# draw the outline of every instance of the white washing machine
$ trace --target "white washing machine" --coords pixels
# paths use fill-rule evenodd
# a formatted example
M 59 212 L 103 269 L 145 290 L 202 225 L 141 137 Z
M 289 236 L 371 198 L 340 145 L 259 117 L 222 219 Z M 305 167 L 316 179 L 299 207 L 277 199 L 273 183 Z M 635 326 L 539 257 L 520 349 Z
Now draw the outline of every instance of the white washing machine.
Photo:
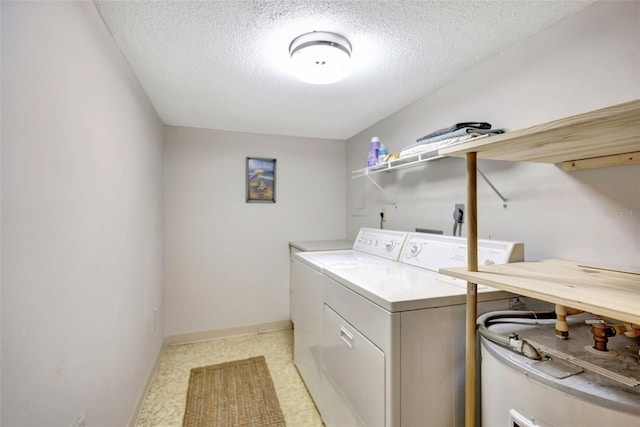
M 592 427 L 612 426 L 621 427 L 640 426 L 640 337 L 631 337 L 620 334 L 608 338 L 607 352 L 593 349 L 595 343 L 591 331 L 591 320 L 604 320 L 596 315 L 585 313 L 569 317 L 569 340 L 562 340 L 555 338 L 555 326 L 553 321 L 536 320 L 534 324 L 522 324 L 522 319 L 515 320 L 507 314 L 493 313 L 486 315 L 495 318 L 496 324 L 486 326 L 490 332 L 503 336 L 514 334 L 532 344 L 541 359 L 535 360 L 514 352 L 485 338 L 481 337 L 481 393 L 482 425 L 488 427 L 497 426 L 530 427 L 562 427 L 569 426 Z M 609 324 L 621 323 L 606 319 Z M 479 322 L 485 323 L 481 315 Z
M 319 406 L 318 399 L 320 395 L 319 385 L 321 370 L 320 360 L 323 306 L 322 281 L 324 271 L 327 267 L 337 265 L 367 265 L 383 263 L 392 263 L 399 258 L 407 233 L 398 231 L 363 228 L 359 233 L 350 250 L 303 252 L 295 253 L 291 262 L 290 278 L 291 318 L 294 325 L 294 362 L 311 395 Z
M 410 233 L 407 238 L 398 262 L 366 265 L 335 265 L 326 267 L 321 279 L 323 296 L 321 370 L 316 402 L 327 427 L 373 426 L 461 426 L 464 422 L 464 372 L 466 283 L 437 274 L 440 267 L 466 265 L 466 239 L 417 233 Z M 503 263 L 523 260 L 523 244 L 494 241 L 479 241 L 479 263 Z M 479 312 L 509 309 L 509 301 L 514 295 L 480 285 L 478 291 Z

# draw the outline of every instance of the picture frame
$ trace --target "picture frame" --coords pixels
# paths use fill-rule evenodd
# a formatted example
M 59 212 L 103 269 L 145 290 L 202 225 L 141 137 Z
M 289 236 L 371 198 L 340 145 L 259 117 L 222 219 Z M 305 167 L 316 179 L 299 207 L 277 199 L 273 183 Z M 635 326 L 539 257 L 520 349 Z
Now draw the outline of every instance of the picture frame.
M 276 177 L 276 159 L 252 157 L 246 157 L 246 203 L 275 203 Z

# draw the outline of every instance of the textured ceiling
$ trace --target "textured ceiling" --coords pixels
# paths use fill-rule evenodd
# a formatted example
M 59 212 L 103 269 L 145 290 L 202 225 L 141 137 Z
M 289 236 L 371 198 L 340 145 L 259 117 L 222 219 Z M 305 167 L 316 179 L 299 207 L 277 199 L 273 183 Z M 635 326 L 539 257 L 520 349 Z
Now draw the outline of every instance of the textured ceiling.
M 96 1 L 96 5 L 113 37 L 134 71 L 164 123 L 174 125 L 258 133 L 346 139 L 454 79 L 459 75 L 589 5 L 592 1 L 301 1 Z M 313 86 L 294 79 L 289 67 L 288 46 L 295 36 L 315 30 L 336 32 L 349 39 L 353 47 L 351 71 L 345 79 L 332 85 Z

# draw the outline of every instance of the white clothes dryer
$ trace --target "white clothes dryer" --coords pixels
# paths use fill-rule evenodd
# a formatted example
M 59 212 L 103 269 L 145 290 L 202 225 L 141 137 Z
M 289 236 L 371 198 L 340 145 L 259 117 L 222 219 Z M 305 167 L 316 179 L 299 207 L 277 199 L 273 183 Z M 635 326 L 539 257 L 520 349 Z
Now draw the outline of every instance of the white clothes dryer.
M 294 362 L 311 395 L 317 400 L 320 394 L 319 385 L 321 370 L 320 353 L 323 309 L 322 281 L 324 270 L 329 267 L 340 265 L 369 265 L 385 263 L 392 264 L 399 258 L 407 233 L 397 231 L 362 228 L 353 244 L 353 248 L 348 250 L 298 252 L 294 254 L 290 268 L 290 278 L 291 318 L 294 325 Z

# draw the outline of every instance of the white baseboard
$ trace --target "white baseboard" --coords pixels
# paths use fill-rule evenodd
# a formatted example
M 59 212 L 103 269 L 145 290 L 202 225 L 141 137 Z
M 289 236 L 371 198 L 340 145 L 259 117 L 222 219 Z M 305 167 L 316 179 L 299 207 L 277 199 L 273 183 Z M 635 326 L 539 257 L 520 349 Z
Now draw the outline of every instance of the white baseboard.
M 167 346 L 167 342 L 165 337 L 161 346 L 157 356 L 154 364 L 148 376 L 144 386 L 143 391 L 138 401 L 136 406 L 132 417 L 129 423 L 129 427 L 134 427 L 137 425 L 140 414 L 144 401 L 151 386 L 153 380 L 158 369 L 161 358 L 165 351 Z
M 165 337 L 165 343 L 169 346 L 224 338 L 247 335 L 251 335 L 268 332 L 291 329 L 292 325 L 291 320 L 287 320 L 263 323 L 230 328 L 182 334 Z

